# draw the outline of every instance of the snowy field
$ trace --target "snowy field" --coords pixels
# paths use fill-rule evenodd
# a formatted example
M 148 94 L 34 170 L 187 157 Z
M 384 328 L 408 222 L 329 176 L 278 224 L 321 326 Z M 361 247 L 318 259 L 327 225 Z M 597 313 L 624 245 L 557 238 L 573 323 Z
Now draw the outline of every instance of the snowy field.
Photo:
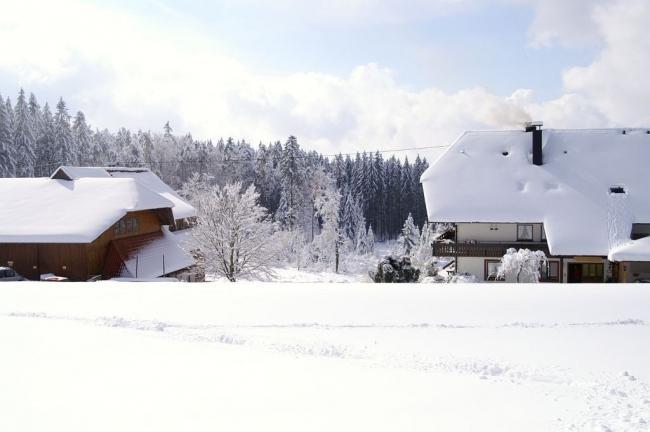
M 397 285 L 331 284 L 136 284 L 107 282 L 91 284 L 51 284 L 25 283 L 0 285 L 0 431 L 262 431 L 650 431 L 650 290 L 642 285 L 616 286 Z

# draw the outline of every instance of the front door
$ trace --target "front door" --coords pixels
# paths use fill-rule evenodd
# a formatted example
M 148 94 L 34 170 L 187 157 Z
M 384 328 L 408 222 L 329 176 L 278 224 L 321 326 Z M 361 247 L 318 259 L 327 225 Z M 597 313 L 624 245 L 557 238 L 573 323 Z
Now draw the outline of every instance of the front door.
M 568 263 L 568 283 L 603 283 L 604 267 L 603 263 Z

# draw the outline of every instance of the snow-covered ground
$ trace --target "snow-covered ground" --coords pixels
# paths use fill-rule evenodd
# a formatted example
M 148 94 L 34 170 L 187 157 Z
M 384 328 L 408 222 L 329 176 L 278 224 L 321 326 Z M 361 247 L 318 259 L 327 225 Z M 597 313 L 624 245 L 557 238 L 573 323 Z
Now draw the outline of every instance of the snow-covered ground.
M 371 430 L 376 431 L 645 431 L 650 429 L 650 293 L 644 286 L 478 285 L 268 284 L 252 283 L 224 284 L 146 284 L 105 282 L 92 284 L 55 284 L 21 283 L 0 285 L 0 429 L 4 431 L 143 431 Z

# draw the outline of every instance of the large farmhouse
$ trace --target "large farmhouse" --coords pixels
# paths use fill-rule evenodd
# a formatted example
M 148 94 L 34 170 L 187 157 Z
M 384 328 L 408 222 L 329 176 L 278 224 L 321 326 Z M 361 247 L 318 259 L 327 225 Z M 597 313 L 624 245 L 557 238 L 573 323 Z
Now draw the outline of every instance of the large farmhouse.
M 455 229 L 453 241 L 434 243 L 433 255 L 455 257 L 456 272 L 473 274 L 484 280 L 494 280 L 500 259 L 509 247 L 544 251 L 549 259 L 549 265 L 542 270 L 543 280 L 557 282 L 598 282 L 613 281 L 628 282 L 650 278 L 650 172 L 647 165 L 650 160 L 650 131 L 637 129 L 567 130 L 541 129 L 541 123 L 534 123 L 521 130 L 499 131 L 472 131 L 462 134 L 428 169 L 421 177 L 429 221 L 451 223 Z
M 195 215 L 193 208 L 176 195 L 171 196 L 136 177 L 153 177 L 163 184 L 154 174 L 146 170 L 132 171 L 117 171 L 118 175 L 109 174 L 106 169 L 90 168 L 62 167 L 49 178 L 0 178 L 0 195 L 4 203 L 0 207 L 0 265 L 10 266 L 29 279 L 39 279 L 40 275 L 50 273 L 80 281 L 99 276 L 103 278 L 124 277 L 152 278 L 167 275 L 178 275 L 194 265 L 192 257 L 184 251 L 181 242 L 185 232 L 177 230 L 177 221 L 184 224 Z

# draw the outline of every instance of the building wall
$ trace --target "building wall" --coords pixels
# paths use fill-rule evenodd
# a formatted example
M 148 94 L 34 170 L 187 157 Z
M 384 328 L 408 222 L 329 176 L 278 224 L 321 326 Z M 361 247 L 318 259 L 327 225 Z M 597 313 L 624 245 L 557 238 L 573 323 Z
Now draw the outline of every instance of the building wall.
M 517 223 L 502 223 L 498 224 L 482 223 L 457 223 L 457 230 L 458 242 L 474 241 L 483 242 L 517 242 Z M 537 242 L 542 241 L 542 224 L 536 222 L 533 226 L 533 241 Z
M 90 244 L 52 243 L 48 244 L 34 243 L 11 244 L 11 243 L 0 244 L 0 266 L 11 266 L 20 274 L 32 280 L 38 280 L 41 274 L 50 273 L 66 277 L 76 281 L 84 281 L 94 275 L 101 274 L 110 242 L 114 239 L 134 236 L 159 231 L 162 223 L 167 221 L 171 215 L 171 209 L 151 210 L 127 213 L 122 219 L 138 216 L 138 231 L 119 235 L 114 232 L 114 224 Z
M 626 273 L 626 282 L 630 283 L 635 282 L 639 279 L 650 280 L 650 262 L 630 262 L 624 264 L 629 267 Z
M 0 246 L 0 266 L 5 266 L 12 267 L 23 276 L 32 279 L 38 278 L 38 272 L 37 268 L 38 264 L 38 248 L 36 244 L 20 244 L 2 243 Z
M 480 280 L 484 280 L 484 260 L 487 258 L 479 257 L 458 257 L 456 268 L 457 273 L 469 273 L 474 275 Z
M 20 274 L 32 280 L 38 280 L 41 274 L 50 273 L 76 280 L 87 280 L 87 260 L 85 244 L 0 244 L 0 265 L 10 265 Z
M 479 257 L 458 257 L 457 266 L 457 273 L 469 273 L 475 275 L 480 280 L 485 281 L 485 264 L 486 260 L 493 261 L 499 261 L 499 258 Z M 561 273 L 560 263 L 560 259 L 551 259 L 548 261 L 558 263 L 558 269 Z M 566 277 L 560 280 L 565 281 Z M 508 282 L 517 282 L 515 281 L 505 281 Z

